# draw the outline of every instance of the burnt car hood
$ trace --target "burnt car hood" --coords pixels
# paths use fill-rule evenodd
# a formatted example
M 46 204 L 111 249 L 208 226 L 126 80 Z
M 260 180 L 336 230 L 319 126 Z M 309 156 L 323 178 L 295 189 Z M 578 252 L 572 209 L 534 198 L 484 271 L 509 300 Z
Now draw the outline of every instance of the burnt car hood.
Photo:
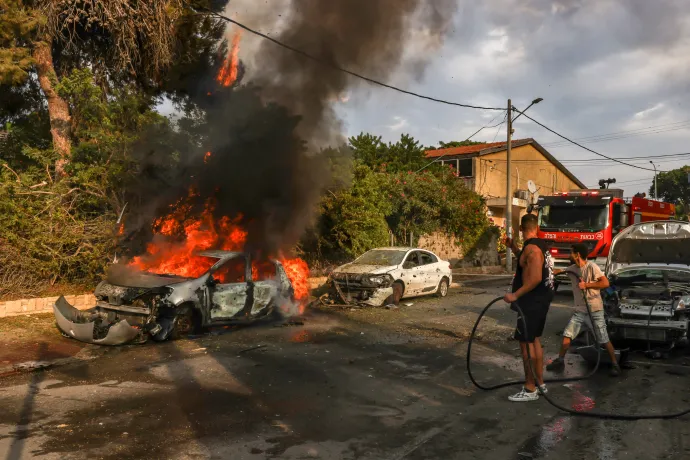
M 395 269 L 396 266 L 367 265 L 361 264 L 355 264 L 351 263 L 339 267 L 334 270 L 334 273 L 361 274 L 367 274 L 378 275 L 387 273 Z
M 616 236 L 612 243 L 607 262 L 606 270 L 607 274 L 614 274 L 622 270 L 639 267 L 648 267 L 652 266 L 679 269 L 690 269 L 690 223 L 677 221 L 655 221 L 631 225 Z
M 149 289 L 153 289 L 173 285 L 188 281 L 189 279 L 173 276 L 167 276 L 148 273 L 133 269 L 123 265 L 115 264 L 110 267 L 107 274 L 106 280 L 109 284 L 117 286 Z

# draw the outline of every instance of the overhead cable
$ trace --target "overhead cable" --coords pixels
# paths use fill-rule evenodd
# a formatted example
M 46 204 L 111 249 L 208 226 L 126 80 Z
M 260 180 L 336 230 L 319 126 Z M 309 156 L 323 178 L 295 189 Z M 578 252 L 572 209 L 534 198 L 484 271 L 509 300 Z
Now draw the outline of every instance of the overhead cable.
M 267 40 L 275 44 L 316 62 L 323 65 L 345 73 L 368 82 L 372 84 L 380 86 L 402 93 L 419 98 L 424 99 L 443 104 L 460 107 L 485 110 L 503 111 L 506 108 L 481 106 L 450 101 L 433 97 L 410 91 L 391 85 L 382 82 L 355 72 L 341 67 L 335 63 L 317 57 L 302 50 L 282 42 L 226 16 L 206 9 L 198 9 L 208 15 L 213 16 L 235 25 L 251 33 Z
M 623 165 L 638 169 L 649 171 L 654 171 L 654 169 L 643 167 L 629 163 L 624 162 L 612 157 L 602 154 L 579 143 L 567 137 L 552 129 L 538 121 L 521 111 L 513 107 L 513 109 L 519 112 L 523 115 L 528 119 L 555 135 L 575 145 L 596 155 L 607 159 Z M 655 172 L 667 172 L 658 170 Z

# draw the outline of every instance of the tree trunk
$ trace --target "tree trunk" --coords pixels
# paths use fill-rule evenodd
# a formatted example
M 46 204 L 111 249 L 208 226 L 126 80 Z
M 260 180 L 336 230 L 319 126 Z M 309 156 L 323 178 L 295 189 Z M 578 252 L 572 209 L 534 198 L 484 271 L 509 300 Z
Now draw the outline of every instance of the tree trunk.
M 67 102 L 57 94 L 53 86 L 52 78 L 56 78 L 50 44 L 44 42 L 40 42 L 36 44 L 33 55 L 36 65 L 40 85 L 47 99 L 53 145 L 60 157 L 55 166 L 56 172 L 58 176 L 65 176 L 64 168 L 69 162 L 71 155 L 71 119 Z

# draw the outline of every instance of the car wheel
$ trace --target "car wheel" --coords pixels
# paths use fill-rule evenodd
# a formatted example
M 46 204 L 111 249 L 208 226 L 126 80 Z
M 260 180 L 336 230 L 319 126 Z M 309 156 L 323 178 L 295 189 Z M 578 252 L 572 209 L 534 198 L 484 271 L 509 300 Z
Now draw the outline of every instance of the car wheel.
M 447 296 L 449 288 L 449 281 L 448 279 L 444 277 L 440 282 L 436 292 L 436 296 L 441 298 Z
M 393 294 L 388 297 L 384 303 L 386 305 L 398 305 L 403 295 L 404 291 L 404 286 L 402 282 L 397 281 L 392 284 Z
M 187 337 L 191 334 L 198 332 L 199 328 L 199 319 L 195 316 L 193 308 L 188 306 L 183 306 L 177 310 L 174 317 L 167 316 L 158 318 L 158 323 L 162 326 L 162 330 L 151 336 L 154 341 L 160 342 L 168 340 L 176 340 Z
M 186 337 L 195 332 L 196 329 L 194 319 L 191 309 L 186 308 L 179 313 L 178 313 L 174 321 L 173 332 L 172 330 L 171 339 L 176 340 Z

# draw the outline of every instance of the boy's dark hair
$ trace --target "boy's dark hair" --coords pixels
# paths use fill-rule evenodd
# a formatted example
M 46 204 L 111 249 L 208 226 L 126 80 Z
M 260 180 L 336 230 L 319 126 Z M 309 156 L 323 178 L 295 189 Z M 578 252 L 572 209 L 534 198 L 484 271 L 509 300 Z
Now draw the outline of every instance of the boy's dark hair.
M 583 260 L 587 260 L 587 257 L 589 253 L 589 249 L 588 248 L 585 244 L 579 243 L 580 244 L 575 244 L 571 246 L 572 252 L 576 254 L 579 254 L 580 256 Z
M 538 219 L 536 215 L 532 214 L 525 214 L 521 219 L 521 227 L 523 231 L 527 231 L 536 230 L 538 227 Z

